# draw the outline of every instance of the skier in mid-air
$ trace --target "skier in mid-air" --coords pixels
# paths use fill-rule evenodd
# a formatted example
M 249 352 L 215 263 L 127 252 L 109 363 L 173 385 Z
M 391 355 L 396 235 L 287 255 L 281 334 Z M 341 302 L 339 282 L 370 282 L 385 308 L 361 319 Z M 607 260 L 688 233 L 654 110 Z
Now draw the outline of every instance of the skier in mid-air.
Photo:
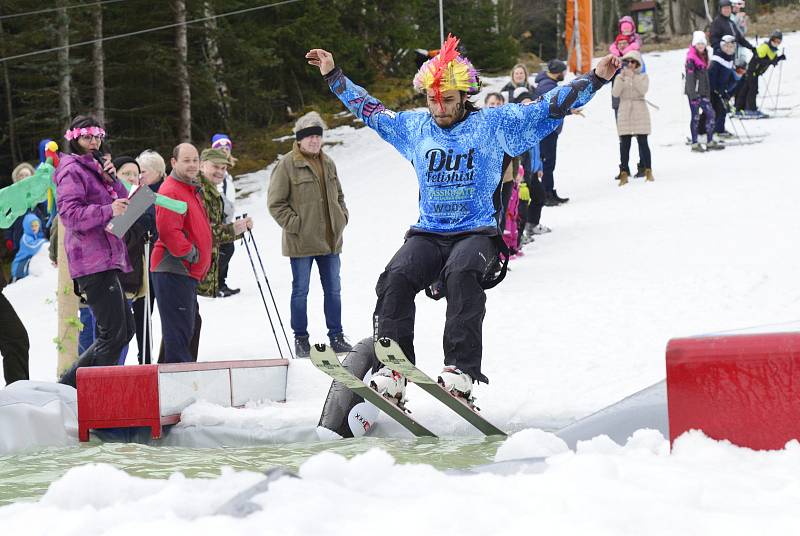
M 528 105 L 513 104 L 495 108 L 477 109 L 468 98 L 480 91 L 479 75 L 468 59 L 457 52 L 458 40 L 450 35 L 436 56 L 424 63 L 413 80 L 415 89 L 426 94 L 428 111 L 393 112 L 345 76 L 328 50 L 312 49 L 306 55 L 309 64 L 317 66 L 332 90 L 348 109 L 413 163 L 419 183 L 419 219 L 406 234 L 405 241 L 380 276 L 376 288 L 378 298 L 374 315 L 374 338 L 389 337 L 397 342 L 410 361 L 415 362 L 413 343 L 416 294 L 427 288 L 447 297 L 447 306 L 443 342 L 445 367 L 438 380 L 450 393 L 470 400 L 474 381 L 489 382 L 481 372 L 482 348 L 482 324 L 485 313 L 485 288 L 492 288 L 498 281 L 497 258 L 502 239 L 498 232 L 499 194 L 504 154 L 517 155 L 525 152 L 558 127 L 570 110 L 585 105 L 620 67 L 620 60 L 612 55 L 603 58 L 592 72 L 555 89 Z M 374 360 L 371 384 L 382 394 L 404 402 L 406 379 Z

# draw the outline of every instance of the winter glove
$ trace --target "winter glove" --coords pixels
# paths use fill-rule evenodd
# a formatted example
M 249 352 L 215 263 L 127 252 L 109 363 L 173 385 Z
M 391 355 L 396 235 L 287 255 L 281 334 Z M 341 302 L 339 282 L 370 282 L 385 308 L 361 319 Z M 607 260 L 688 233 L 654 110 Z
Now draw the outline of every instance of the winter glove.
M 777 57 L 777 62 L 779 62 L 787 59 L 785 53 L 783 53 Z

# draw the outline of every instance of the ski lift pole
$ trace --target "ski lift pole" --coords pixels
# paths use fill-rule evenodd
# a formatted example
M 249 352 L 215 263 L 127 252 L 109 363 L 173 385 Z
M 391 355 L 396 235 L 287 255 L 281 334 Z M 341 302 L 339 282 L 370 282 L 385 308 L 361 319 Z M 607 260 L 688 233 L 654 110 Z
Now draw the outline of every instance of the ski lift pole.
M 281 329 L 291 357 L 294 358 L 292 350 L 292 346 L 289 342 L 284 325 L 281 318 L 278 307 L 275 300 L 273 292 L 266 273 L 262 259 L 251 229 L 247 229 L 247 234 L 248 233 L 258 260 L 274 308 Z
M 246 237 L 243 234 L 242 241 L 245 246 L 259 291 L 269 322 L 278 350 L 280 358 L 283 359 L 283 355 L 280 346 L 279 340 L 268 307 L 263 291 L 261 283 L 258 277 L 255 265 Z

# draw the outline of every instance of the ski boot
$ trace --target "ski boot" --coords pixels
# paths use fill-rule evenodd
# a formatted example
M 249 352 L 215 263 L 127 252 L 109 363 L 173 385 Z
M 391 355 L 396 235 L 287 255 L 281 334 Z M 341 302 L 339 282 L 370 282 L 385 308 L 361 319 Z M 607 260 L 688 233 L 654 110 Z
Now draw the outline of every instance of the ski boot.
M 370 379 L 370 387 L 386 398 L 397 400 L 398 407 L 405 409 L 406 396 L 405 396 L 407 380 L 399 373 L 384 366 L 375 373 Z
M 472 395 L 473 381 L 470 375 L 453 366 L 446 366 L 438 377 L 437 381 L 443 389 L 453 396 L 460 399 L 470 407 L 475 410 L 480 410 L 475 405 L 475 399 Z

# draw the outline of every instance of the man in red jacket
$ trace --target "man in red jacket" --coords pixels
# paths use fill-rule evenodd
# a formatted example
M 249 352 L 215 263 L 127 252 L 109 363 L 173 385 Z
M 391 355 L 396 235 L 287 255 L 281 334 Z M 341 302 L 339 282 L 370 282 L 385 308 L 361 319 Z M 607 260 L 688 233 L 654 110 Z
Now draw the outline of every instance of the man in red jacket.
M 182 215 L 161 207 L 156 207 L 156 225 L 159 237 L 152 252 L 151 267 L 154 289 L 162 324 L 162 337 L 164 352 L 163 363 L 196 361 L 197 349 L 191 350 L 192 339 L 196 323 L 200 321 L 196 290 L 199 282 L 205 277 L 211 262 L 212 236 L 200 189 L 199 173 L 199 153 L 192 144 L 184 143 L 175 147 L 171 161 L 172 170 L 159 189 L 160 194 L 187 203 L 187 211 Z

